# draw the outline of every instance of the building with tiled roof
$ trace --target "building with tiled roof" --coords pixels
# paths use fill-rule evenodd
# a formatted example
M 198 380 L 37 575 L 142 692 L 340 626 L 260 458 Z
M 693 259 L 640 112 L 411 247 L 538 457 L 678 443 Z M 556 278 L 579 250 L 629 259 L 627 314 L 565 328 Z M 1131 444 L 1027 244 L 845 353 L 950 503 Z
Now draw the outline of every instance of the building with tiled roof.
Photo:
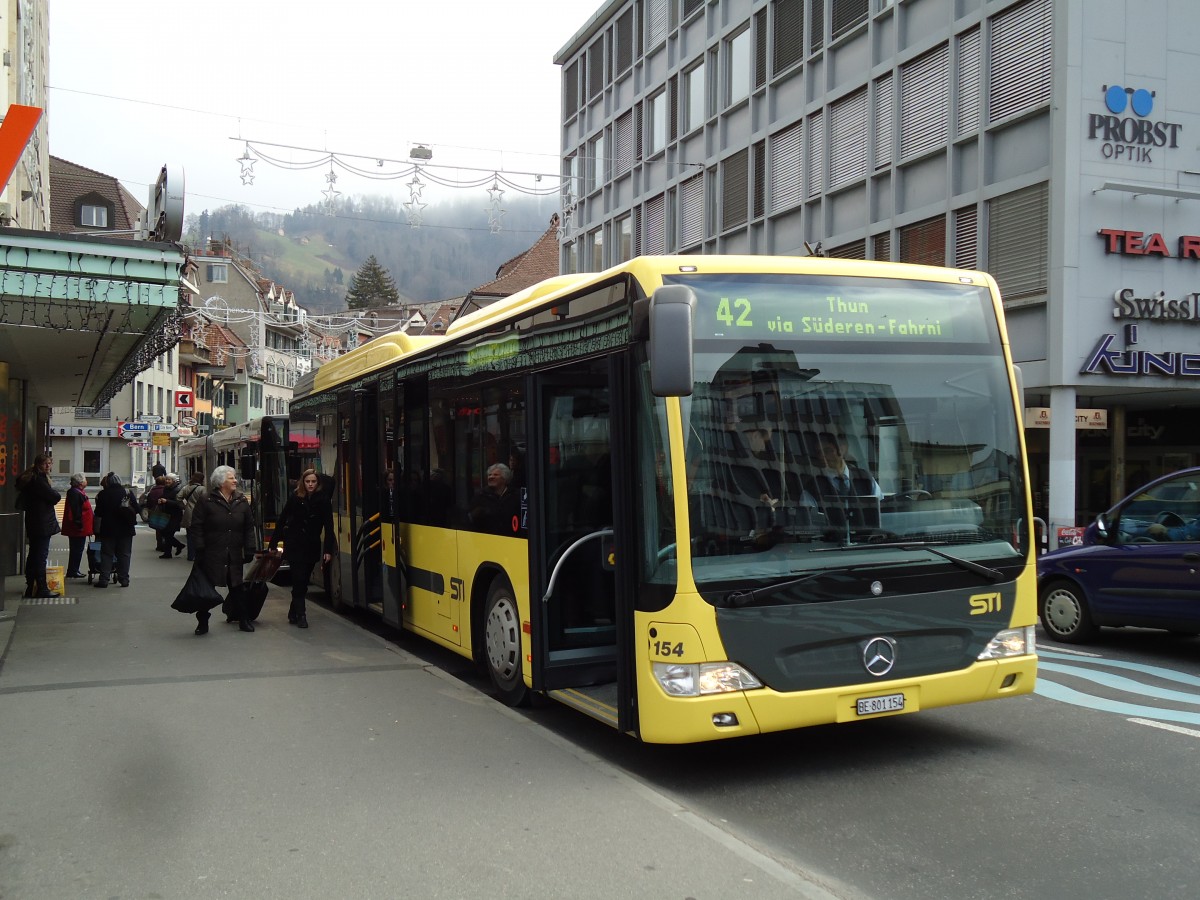
M 491 281 L 472 289 L 466 296 L 458 311 L 458 316 L 462 316 L 559 274 L 559 251 L 558 232 L 560 220 L 556 212 L 551 216 L 548 228 L 529 249 L 505 262 L 497 270 L 496 277 Z
M 120 183 L 117 178 L 51 155 L 50 160 L 51 194 L 50 211 L 52 231 L 66 233 L 127 234 L 138 228 L 145 208 Z

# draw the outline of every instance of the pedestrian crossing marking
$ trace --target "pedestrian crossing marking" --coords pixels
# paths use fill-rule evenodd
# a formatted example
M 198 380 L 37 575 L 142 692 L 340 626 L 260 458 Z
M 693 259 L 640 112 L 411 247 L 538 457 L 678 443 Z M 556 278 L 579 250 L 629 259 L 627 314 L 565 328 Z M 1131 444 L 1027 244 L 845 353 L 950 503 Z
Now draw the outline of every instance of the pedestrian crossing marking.
M 21 598 L 21 605 L 72 605 L 77 604 L 79 598 L 69 597 L 46 597 L 44 598 Z

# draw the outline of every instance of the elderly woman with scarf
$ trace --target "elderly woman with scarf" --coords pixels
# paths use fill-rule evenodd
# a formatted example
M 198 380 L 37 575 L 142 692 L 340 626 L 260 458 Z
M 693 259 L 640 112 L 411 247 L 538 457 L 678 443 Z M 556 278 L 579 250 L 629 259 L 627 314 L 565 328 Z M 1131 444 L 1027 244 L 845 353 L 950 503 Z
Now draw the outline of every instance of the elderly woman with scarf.
M 235 589 L 243 583 L 243 565 L 253 559 L 256 549 L 255 527 L 250 506 L 245 495 L 238 489 L 236 472 L 231 466 L 217 466 L 211 473 L 208 490 L 197 502 L 192 514 L 189 533 L 195 556 L 194 565 L 200 567 L 214 586 Z M 201 635 L 208 633 L 209 611 L 196 612 L 198 623 L 194 633 Z M 249 619 L 243 616 L 239 622 L 240 631 L 252 633 L 255 629 Z
M 88 538 L 93 534 L 93 509 L 89 498 L 86 493 L 87 479 L 82 473 L 74 473 L 70 479 L 70 487 L 67 492 L 62 524 L 62 533 L 69 538 L 69 555 L 66 578 L 82 578 L 87 576 L 79 570 L 85 552 Z

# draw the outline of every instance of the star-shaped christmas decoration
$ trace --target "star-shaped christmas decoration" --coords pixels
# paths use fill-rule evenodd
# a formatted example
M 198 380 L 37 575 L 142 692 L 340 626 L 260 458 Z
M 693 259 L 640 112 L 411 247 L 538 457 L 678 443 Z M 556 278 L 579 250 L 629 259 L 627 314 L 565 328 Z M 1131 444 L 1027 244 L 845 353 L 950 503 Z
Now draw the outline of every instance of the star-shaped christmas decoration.
M 504 190 L 499 187 L 498 182 L 494 180 L 493 185 L 488 191 L 491 201 L 487 209 L 489 216 L 488 222 L 491 233 L 496 234 L 501 231 L 501 217 L 505 214 L 505 210 L 500 205 Z
M 415 202 L 420 199 L 425 185 L 420 179 L 418 175 L 414 175 L 412 179 L 406 184 L 410 191 L 410 200 Z
M 241 171 L 240 175 L 243 185 L 248 185 L 253 184 L 254 179 L 253 166 L 258 161 L 250 155 L 248 142 L 244 149 L 242 156 L 237 159 L 241 166 Z

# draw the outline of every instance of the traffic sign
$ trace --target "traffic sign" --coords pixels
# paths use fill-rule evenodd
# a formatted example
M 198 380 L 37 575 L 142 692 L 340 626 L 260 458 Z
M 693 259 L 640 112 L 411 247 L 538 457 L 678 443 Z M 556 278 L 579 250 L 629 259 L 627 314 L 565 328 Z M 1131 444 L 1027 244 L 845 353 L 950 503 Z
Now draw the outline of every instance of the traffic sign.
M 137 421 L 140 422 L 157 423 L 162 421 L 162 415 L 140 415 Z
M 170 433 L 176 431 L 176 425 L 172 423 L 153 423 L 150 430 L 155 433 Z
M 118 436 L 125 437 L 129 435 L 131 440 L 134 435 L 148 433 L 150 430 L 150 423 L 144 422 L 118 422 Z
M 193 392 L 189 391 L 177 391 L 175 397 L 175 407 L 178 409 L 192 409 L 194 405 L 194 399 Z
M 147 449 L 152 445 L 148 442 L 139 440 L 130 440 L 128 446 L 134 448 Z

